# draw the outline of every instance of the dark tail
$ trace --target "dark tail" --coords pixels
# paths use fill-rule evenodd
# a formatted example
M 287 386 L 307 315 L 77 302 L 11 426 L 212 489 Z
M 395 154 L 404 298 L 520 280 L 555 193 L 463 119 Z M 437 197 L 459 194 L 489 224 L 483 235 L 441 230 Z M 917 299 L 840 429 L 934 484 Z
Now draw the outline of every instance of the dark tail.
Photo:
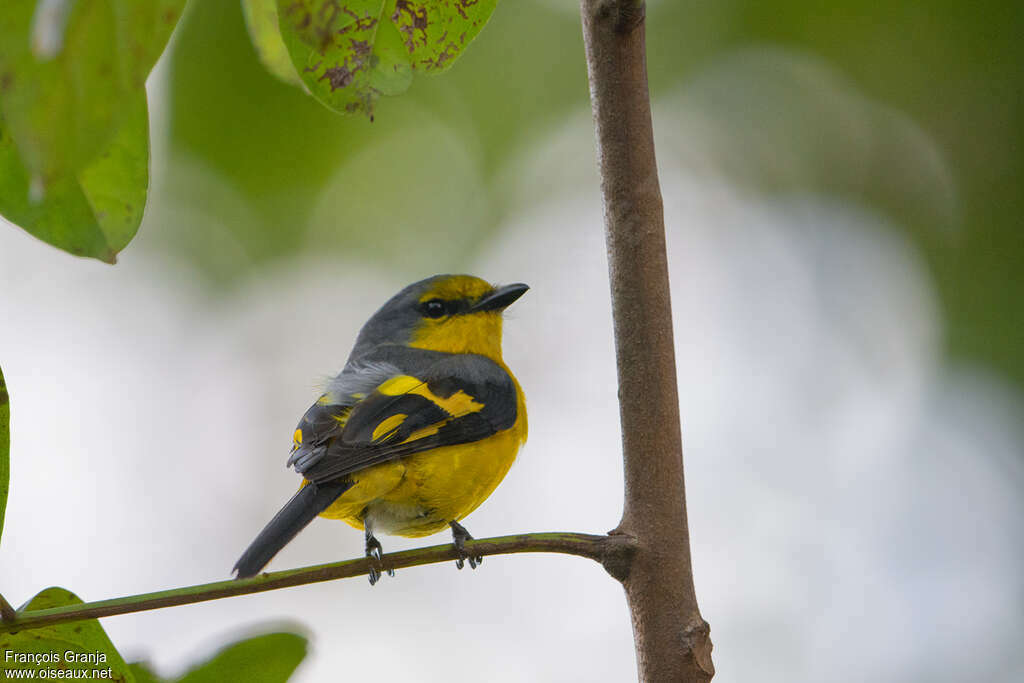
M 265 527 L 245 551 L 234 567 L 238 578 L 248 578 L 256 575 L 289 542 L 304 528 L 353 484 L 347 483 L 308 484 L 299 490 Z

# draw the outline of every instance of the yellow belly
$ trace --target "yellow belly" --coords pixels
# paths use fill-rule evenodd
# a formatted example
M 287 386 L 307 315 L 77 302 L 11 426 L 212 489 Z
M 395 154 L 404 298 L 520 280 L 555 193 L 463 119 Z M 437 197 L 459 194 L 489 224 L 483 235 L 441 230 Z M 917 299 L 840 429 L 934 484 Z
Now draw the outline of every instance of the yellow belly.
M 448 521 L 459 521 L 476 509 L 494 490 L 506 475 L 526 437 L 526 416 L 524 402 L 519 399 L 519 418 L 513 427 L 480 441 L 440 448 L 413 455 L 396 462 L 377 465 L 351 475 L 354 485 L 322 513 L 322 517 L 343 520 L 355 528 L 364 529 L 364 519 L 369 520 L 374 531 L 410 537 L 426 536 L 448 528 Z

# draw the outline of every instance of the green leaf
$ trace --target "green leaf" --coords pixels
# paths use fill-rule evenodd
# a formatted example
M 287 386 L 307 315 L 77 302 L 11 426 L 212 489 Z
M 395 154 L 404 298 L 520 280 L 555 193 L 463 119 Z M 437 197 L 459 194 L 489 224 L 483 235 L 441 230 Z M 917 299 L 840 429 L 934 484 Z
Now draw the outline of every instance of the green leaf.
M 280 30 L 296 70 L 311 93 L 328 107 L 343 113 L 363 112 L 372 118 L 376 100 L 383 95 L 397 95 L 406 91 L 411 83 L 414 70 L 437 72 L 447 69 L 485 25 L 498 0 L 429 0 L 422 2 L 407 0 L 277 0 Z
M 274 75 L 286 83 L 303 87 L 303 81 L 296 72 L 278 27 L 278 12 L 276 0 L 242 0 L 242 8 L 246 25 L 252 42 L 263 65 Z
M 484 27 L 496 6 L 498 0 L 430 0 L 419 2 L 408 0 L 397 0 L 391 19 L 400 32 L 414 68 L 432 72 L 440 72 L 449 68 L 462 51 Z
M 252 683 L 280 683 L 288 680 L 307 654 L 307 640 L 299 634 L 281 632 L 267 634 L 250 638 L 225 647 L 206 662 L 192 669 L 179 679 L 178 683 L 221 683 L 225 681 L 246 681 Z
M 115 262 L 117 253 L 127 245 L 137 232 L 146 202 L 148 179 L 148 114 L 144 92 L 134 95 L 134 102 L 124 104 L 127 115 L 120 128 L 93 160 L 74 175 L 58 177 L 43 191 L 24 163 L 0 115 L 0 214 L 42 240 L 76 255 L 94 257 L 110 263 Z
M 137 231 L 145 197 L 148 138 L 144 85 L 147 75 L 164 48 L 186 0 L 66 0 L 40 4 L 33 0 L 7 0 L 0 15 L 0 186 L 0 213 L 39 237 L 69 252 L 111 261 Z M 121 181 L 130 183 L 122 189 L 113 185 Z
M 307 654 L 307 642 L 304 637 L 291 633 L 281 632 L 252 637 L 224 647 L 208 660 L 194 667 L 179 678 L 173 679 L 176 683 L 220 683 L 224 681 L 244 681 L 254 683 L 278 683 L 287 681 Z M 129 667 L 135 677 L 136 683 L 164 683 L 171 680 L 162 678 L 153 671 L 147 662 L 134 662 Z
M 73 678 L 75 674 L 54 675 L 56 671 L 86 671 L 85 677 L 102 675 L 103 679 L 133 683 L 135 679 L 127 664 L 116 650 L 97 620 L 88 620 L 10 633 L 0 634 L 0 652 L 7 653 L 0 662 L 0 671 L 5 672 L 4 680 L 15 678 L 10 672 L 17 670 L 47 671 L 50 678 Z M 51 587 L 37 594 L 22 610 L 41 610 L 67 605 L 81 604 L 81 600 L 71 592 L 59 587 Z M 104 673 L 93 675 L 93 671 Z
M 129 664 L 129 668 L 135 678 L 136 683 L 162 683 L 166 681 L 155 674 L 146 662 L 134 662 Z
M 10 439 L 9 422 L 10 414 L 9 395 L 7 391 L 3 374 L 0 368 L 0 538 L 3 530 L 6 504 L 9 492 L 9 453 Z

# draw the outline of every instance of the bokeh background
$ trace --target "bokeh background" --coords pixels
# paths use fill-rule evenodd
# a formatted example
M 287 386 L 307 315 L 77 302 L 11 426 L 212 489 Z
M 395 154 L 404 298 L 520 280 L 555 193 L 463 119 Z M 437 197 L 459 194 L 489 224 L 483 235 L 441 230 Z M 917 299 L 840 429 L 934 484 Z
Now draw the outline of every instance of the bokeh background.
M 1024 224 L 1024 8 L 1015 2 L 751 2 L 696 3 L 648 2 L 648 59 L 668 236 L 695 579 L 720 681 L 1024 681 Z M 361 322 L 403 284 L 439 272 L 468 272 L 534 287 L 507 315 L 505 353 L 530 397 L 531 439 L 503 485 L 465 524 L 478 537 L 534 530 L 607 531 L 622 509 L 614 364 L 600 205 L 576 3 L 560 0 L 504 0 L 482 34 L 449 73 L 416 80 L 407 96 L 380 102 L 375 121 L 340 117 L 265 72 L 250 45 L 237 1 L 192 2 L 149 83 L 152 118 L 152 184 L 143 228 L 115 268 L 65 255 L 10 226 L 0 230 L 0 356 L 12 398 L 12 483 L 0 562 L 0 587 L 16 604 L 54 583 L 91 600 L 226 578 L 239 553 L 297 485 L 283 466 L 295 422 L 325 377 L 340 369 Z M 636 677 L 629 619 L 620 587 L 591 562 L 562 556 L 492 557 L 475 573 L 445 565 L 403 571 L 371 588 L 362 578 L 104 620 L 122 653 L 171 676 L 242 634 L 287 627 L 312 637 L 312 650 L 294 680 L 625 681 Z M 283 568 L 361 555 L 361 534 L 338 523 L 317 521 L 270 565 Z M 386 550 L 415 547 L 413 540 L 384 538 Z

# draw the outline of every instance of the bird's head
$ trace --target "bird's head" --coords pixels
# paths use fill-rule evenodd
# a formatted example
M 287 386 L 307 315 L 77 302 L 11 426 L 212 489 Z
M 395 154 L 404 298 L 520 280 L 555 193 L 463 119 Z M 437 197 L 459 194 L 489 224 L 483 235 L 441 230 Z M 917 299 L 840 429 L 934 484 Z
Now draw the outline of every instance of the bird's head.
M 474 353 L 501 360 L 502 311 L 529 289 L 527 285 L 519 283 L 497 287 L 477 277 L 466 275 L 438 275 L 409 285 L 384 304 L 363 327 L 357 339 L 354 356 L 381 344 L 396 344 L 452 353 Z

